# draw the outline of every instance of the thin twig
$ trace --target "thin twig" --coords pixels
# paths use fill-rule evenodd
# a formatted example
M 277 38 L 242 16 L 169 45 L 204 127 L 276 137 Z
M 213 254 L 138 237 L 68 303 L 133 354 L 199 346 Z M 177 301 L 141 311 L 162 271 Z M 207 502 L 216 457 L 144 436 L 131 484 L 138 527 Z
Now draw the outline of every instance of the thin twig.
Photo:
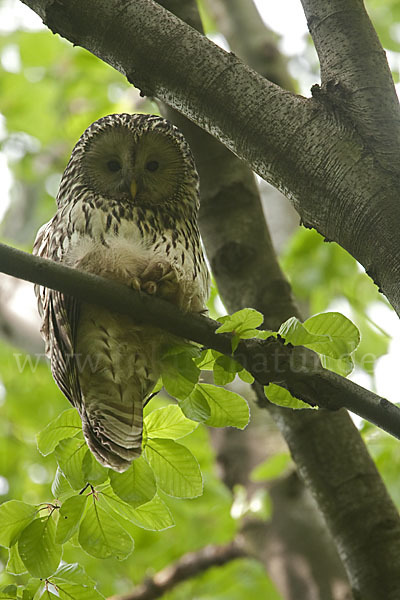
M 114 596 L 108 600 L 153 600 L 160 597 L 172 588 L 188 579 L 196 576 L 212 567 L 221 566 L 233 560 L 249 556 L 245 549 L 234 541 L 224 546 L 209 545 L 196 552 L 187 553 L 177 561 L 168 566 L 157 573 L 152 577 L 146 579 L 129 594 L 121 596 Z

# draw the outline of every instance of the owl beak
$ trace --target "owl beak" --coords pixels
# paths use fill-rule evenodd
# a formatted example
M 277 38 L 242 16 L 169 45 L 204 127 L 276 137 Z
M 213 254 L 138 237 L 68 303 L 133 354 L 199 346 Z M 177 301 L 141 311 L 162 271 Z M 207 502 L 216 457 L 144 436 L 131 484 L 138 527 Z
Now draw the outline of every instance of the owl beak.
M 137 192 L 137 183 L 135 179 L 132 179 L 130 183 L 130 187 L 129 187 L 132 200 L 134 200 L 136 196 Z

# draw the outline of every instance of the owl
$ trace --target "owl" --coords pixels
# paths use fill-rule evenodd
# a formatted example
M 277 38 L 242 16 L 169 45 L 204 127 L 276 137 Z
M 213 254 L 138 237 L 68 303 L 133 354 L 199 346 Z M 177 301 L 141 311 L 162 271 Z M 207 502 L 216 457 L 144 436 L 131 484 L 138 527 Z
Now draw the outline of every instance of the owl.
M 113 114 L 97 120 L 84 132 L 75 146 L 60 183 L 55 216 L 38 231 L 33 253 L 69 266 L 117 281 L 145 294 L 156 295 L 177 305 L 180 309 L 195 313 L 204 312 L 209 290 L 209 276 L 202 250 L 197 223 L 199 201 L 197 172 L 191 152 L 182 134 L 168 121 L 157 116 L 141 114 Z M 123 473 L 141 453 L 144 407 L 160 374 L 160 361 L 163 351 L 171 342 L 171 335 L 156 328 L 135 322 L 135 315 L 125 316 L 37 285 L 35 290 L 42 319 L 42 331 L 54 379 L 61 390 L 80 414 L 84 436 L 95 458 L 103 465 Z

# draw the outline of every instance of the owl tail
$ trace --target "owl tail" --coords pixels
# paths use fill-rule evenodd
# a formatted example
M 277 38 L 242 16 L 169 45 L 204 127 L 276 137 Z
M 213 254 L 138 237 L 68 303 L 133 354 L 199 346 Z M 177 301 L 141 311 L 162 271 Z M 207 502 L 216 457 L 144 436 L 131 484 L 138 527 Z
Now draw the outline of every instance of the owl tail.
M 118 472 L 123 472 L 127 470 L 134 459 L 140 457 L 142 450 L 143 412 L 143 398 L 130 396 L 129 400 L 123 397 L 118 401 L 112 401 L 108 398 L 86 402 L 81 413 L 83 432 L 88 446 L 99 463 Z

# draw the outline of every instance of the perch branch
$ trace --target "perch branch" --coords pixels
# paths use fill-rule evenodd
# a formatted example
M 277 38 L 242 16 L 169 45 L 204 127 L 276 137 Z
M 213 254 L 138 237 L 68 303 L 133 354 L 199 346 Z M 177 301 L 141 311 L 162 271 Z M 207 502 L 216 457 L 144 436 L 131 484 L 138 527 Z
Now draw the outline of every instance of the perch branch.
M 214 333 L 220 324 L 203 316 L 183 313 L 172 304 L 161 299 L 143 294 L 115 282 L 65 266 L 50 260 L 37 257 L 0 243 L 0 271 L 59 291 L 85 301 L 100 305 L 117 312 L 134 316 L 136 321 L 150 324 L 218 351 L 231 357 L 231 335 Z M 271 337 L 265 340 L 254 339 L 242 340 L 234 354 L 235 359 L 254 376 L 257 382 L 263 385 L 274 383 L 284 386 L 295 396 L 312 405 L 334 410 L 344 407 L 373 423 L 400 439 L 400 409 L 386 400 L 348 380 L 322 367 L 317 354 L 300 346 L 285 345 L 283 340 Z

